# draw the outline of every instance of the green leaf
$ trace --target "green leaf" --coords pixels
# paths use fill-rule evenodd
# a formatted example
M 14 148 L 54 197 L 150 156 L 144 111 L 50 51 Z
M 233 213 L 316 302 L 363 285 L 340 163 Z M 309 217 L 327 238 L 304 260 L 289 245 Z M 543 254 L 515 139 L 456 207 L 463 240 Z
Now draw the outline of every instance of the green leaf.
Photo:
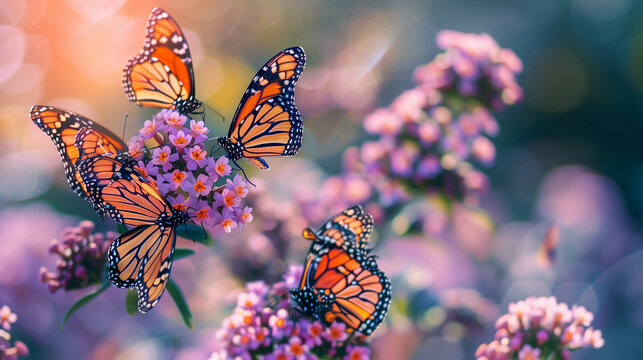
M 138 307 L 138 299 L 137 290 L 135 289 L 131 289 L 127 291 L 126 300 L 126 310 L 128 315 L 134 315 L 137 313 Z
M 125 234 L 128 230 L 127 226 L 125 224 L 119 223 L 117 225 L 117 232 L 121 235 Z
M 191 239 L 196 242 L 200 243 L 208 247 L 212 246 L 213 242 L 211 238 L 207 232 L 205 232 L 201 226 L 194 224 L 185 224 L 177 227 L 177 235 L 184 238 Z
M 192 255 L 196 252 L 195 251 L 191 249 L 177 248 L 174 251 L 174 260 L 176 260 L 181 259 Z
M 192 315 L 181 291 L 174 281 L 170 277 L 168 280 L 167 289 L 170 294 L 175 302 L 180 312 L 185 323 L 190 330 L 194 330 L 194 323 Z
M 108 288 L 111 284 L 107 283 L 102 285 L 93 291 L 76 301 L 70 308 L 65 315 L 61 323 L 60 328 L 61 330 L 67 320 L 72 314 L 92 300 L 97 296 Z

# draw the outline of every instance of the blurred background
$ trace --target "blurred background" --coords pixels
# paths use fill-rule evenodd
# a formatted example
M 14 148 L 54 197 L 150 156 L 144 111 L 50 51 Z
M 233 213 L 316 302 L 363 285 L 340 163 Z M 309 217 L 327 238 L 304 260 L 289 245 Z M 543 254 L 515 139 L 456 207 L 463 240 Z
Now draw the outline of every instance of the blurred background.
M 366 115 L 391 103 L 402 91 L 413 86 L 413 69 L 432 60 L 440 51 L 433 40 L 440 29 L 490 34 L 502 47 L 512 49 L 524 63 L 518 82 L 525 93 L 522 101 L 497 115 L 500 131 L 493 141 L 496 146 L 495 164 L 480 169 L 489 177 L 490 189 L 481 199 L 482 218 L 456 205 L 448 217 L 454 230 L 442 241 L 422 241 L 422 234 L 396 238 L 383 230 L 377 235 L 381 267 L 393 278 L 395 300 L 385 326 L 373 335 L 374 351 L 385 358 L 473 359 L 476 346 L 493 338 L 495 318 L 506 311 L 508 303 L 530 296 L 555 295 L 561 301 L 582 304 L 595 314 L 595 326 L 604 331 L 605 347 L 573 355 L 583 359 L 643 358 L 643 283 L 638 276 L 642 272 L 643 150 L 639 136 L 643 131 L 643 3 L 632 0 L 450 1 L 198 1 L 3 0 L 0 5 L 0 191 L 0 305 L 7 304 L 19 315 L 11 336 L 28 344 L 32 358 L 119 358 L 207 358 L 214 347 L 214 331 L 233 306 L 244 282 L 256 277 L 259 259 L 246 258 L 247 265 L 229 260 L 247 257 L 237 245 L 251 243 L 259 256 L 282 255 L 260 262 L 270 270 L 266 280 L 274 280 L 287 264 L 302 262 L 306 245 L 297 234 L 306 226 L 316 227 L 333 212 L 323 213 L 317 222 L 288 223 L 291 238 L 280 238 L 286 245 L 275 244 L 246 231 L 220 240 L 211 250 L 179 239 L 179 245 L 196 249 L 196 256 L 177 262 L 172 271 L 196 317 L 196 332 L 186 329 L 169 297 L 148 315 L 127 316 L 124 310 L 125 291 L 113 288 L 74 315 L 61 331 L 58 327 L 65 311 L 83 291 L 51 294 L 37 279 L 40 266 L 53 267 L 54 258 L 46 252 L 51 240 L 82 219 L 94 220 L 99 231 L 114 230 L 115 224 L 98 220 L 90 206 L 70 191 L 53 144 L 29 119 L 29 108 L 36 104 L 57 106 L 81 113 L 120 134 L 127 113 L 126 140 L 157 112 L 128 102 L 121 87 L 121 68 L 142 46 L 146 20 L 153 6 L 163 7 L 178 21 L 186 35 L 193 56 L 197 97 L 225 116 L 225 123 L 208 109 L 206 123 L 214 137 L 226 134 L 230 119 L 246 86 L 259 67 L 280 49 L 300 45 L 307 51 L 307 66 L 295 92 L 305 125 L 304 145 L 296 158 L 270 159 L 271 172 L 251 174 L 261 182 L 254 222 L 261 222 L 261 213 L 288 214 L 293 211 L 288 186 L 313 193 L 326 175 L 340 173 L 343 151 L 367 138 L 361 124 Z M 537 253 L 552 223 L 560 230 L 555 259 L 544 266 Z

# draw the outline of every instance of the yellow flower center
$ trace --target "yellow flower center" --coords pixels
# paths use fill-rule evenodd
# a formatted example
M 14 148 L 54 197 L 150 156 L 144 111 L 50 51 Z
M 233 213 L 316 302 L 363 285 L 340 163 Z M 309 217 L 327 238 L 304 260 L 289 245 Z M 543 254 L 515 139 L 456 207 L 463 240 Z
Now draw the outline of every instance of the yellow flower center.
M 185 178 L 185 174 L 180 172 L 178 172 L 173 175 L 173 181 L 177 183 L 181 183 L 184 179 Z
M 167 160 L 168 156 L 166 152 L 162 152 L 159 156 L 159 161 L 162 161 L 163 162 Z
M 317 327 L 310 327 L 309 330 L 310 334 L 314 337 L 317 337 L 321 335 L 321 328 Z
M 299 344 L 294 344 L 296 345 L 291 345 L 290 349 L 293 354 L 297 356 L 300 355 L 302 355 L 304 351 L 303 352 L 303 347 Z
M 206 208 L 207 209 L 202 209 L 197 212 L 197 218 L 202 220 L 208 218 L 208 209 Z
M 206 188 L 206 187 L 202 181 L 199 181 L 195 183 L 194 187 L 195 191 L 199 192 L 199 193 L 207 189 Z
M 232 221 L 228 219 L 226 219 L 226 220 L 222 222 L 222 227 L 227 231 L 225 232 L 229 232 L 231 231 Z

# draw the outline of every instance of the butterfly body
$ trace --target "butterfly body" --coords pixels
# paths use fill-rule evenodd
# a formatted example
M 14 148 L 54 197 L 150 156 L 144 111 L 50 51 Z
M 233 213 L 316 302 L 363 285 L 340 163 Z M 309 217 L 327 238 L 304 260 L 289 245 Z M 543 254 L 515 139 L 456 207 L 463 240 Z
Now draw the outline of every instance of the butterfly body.
M 313 241 L 307 255 L 303 273 L 299 288 L 289 291 L 300 312 L 313 317 L 327 324 L 337 320 L 344 322 L 350 331 L 358 331 L 366 335 L 371 334 L 383 321 L 391 301 L 391 288 L 389 279 L 378 267 L 374 257 L 368 255 L 369 250 L 365 246 L 372 229 L 372 218 L 359 207 L 352 207 L 332 218 L 317 231 L 308 229 L 304 231 L 304 237 Z M 342 241 L 337 240 L 341 237 Z

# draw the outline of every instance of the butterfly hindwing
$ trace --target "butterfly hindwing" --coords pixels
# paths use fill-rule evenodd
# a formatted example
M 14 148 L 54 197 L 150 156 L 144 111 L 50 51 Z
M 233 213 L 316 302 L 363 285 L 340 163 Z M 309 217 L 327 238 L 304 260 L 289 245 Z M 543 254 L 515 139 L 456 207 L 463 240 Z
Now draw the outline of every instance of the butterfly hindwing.
M 138 226 L 115 240 L 110 247 L 108 257 L 108 278 L 116 286 L 122 288 L 136 287 L 138 294 L 138 307 L 141 312 L 146 312 L 155 306 L 165 289 L 171 269 L 174 249 L 175 237 L 174 227 L 163 228 L 156 226 Z
M 190 114 L 202 104 L 195 97 L 195 91 L 193 67 L 189 47 L 183 33 L 175 19 L 165 11 L 159 8 L 154 8 L 148 19 L 145 40 L 141 53 L 130 58 L 123 71 L 123 85 L 127 98 L 141 106 L 175 109 L 183 114 Z
M 166 287 L 171 268 L 176 236 L 175 228 L 190 220 L 189 215 L 173 208 L 169 202 L 162 196 L 156 187 L 151 184 L 136 171 L 118 158 L 112 158 L 98 155 L 93 157 L 83 157 L 78 162 L 77 167 L 93 198 L 103 206 L 114 221 L 135 227 L 115 240 L 111 245 L 108 256 L 108 278 L 117 287 L 136 287 L 139 299 L 138 306 L 140 312 L 147 312 L 157 304 Z

